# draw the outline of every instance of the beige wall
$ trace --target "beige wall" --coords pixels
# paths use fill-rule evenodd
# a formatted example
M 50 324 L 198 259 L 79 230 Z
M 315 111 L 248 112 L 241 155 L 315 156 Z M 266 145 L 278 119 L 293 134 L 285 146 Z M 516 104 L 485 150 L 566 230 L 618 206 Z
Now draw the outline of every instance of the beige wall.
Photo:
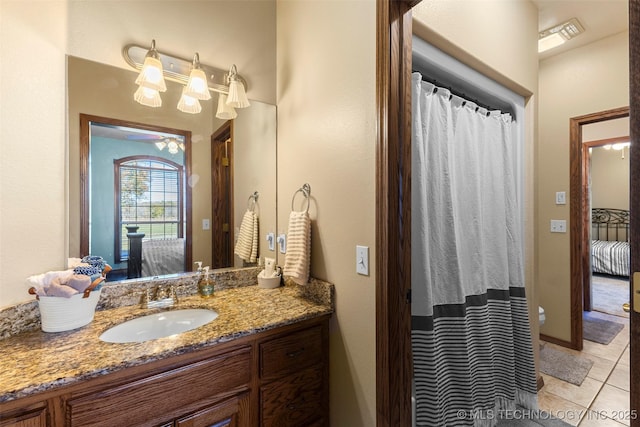
M 259 194 L 258 203 L 254 209 L 259 218 L 259 238 L 258 245 L 260 257 L 276 258 L 276 251 L 269 251 L 265 235 L 269 232 L 276 233 L 276 211 L 277 145 L 276 106 L 252 101 L 251 106 L 242 110 L 238 110 L 239 114 L 233 124 L 234 156 L 234 234 L 236 241 L 243 216 L 249 205 L 249 198 L 256 190 Z M 236 255 L 234 257 L 236 266 L 242 266 L 242 260 Z
M 625 146 L 624 151 L 608 150 L 602 147 L 594 147 L 591 151 L 591 207 L 604 208 L 629 209 L 629 189 L 630 185 L 629 178 L 630 174 L 629 165 L 629 149 Z M 629 117 L 584 125 L 582 129 L 582 142 L 593 141 L 600 141 L 609 139 L 629 136 Z
M 538 284 L 540 304 L 545 308 L 546 320 L 541 333 L 570 342 L 570 245 L 569 234 L 549 233 L 550 219 L 567 219 L 567 229 L 570 229 L 569 205 L 555 205 L 555 191 L 566 191 L 569 201 L 569 118 L 628 105 L 628 33 L 624 32 L 576 49 L 546 59 L 540 63 L 539 93 L 539 130 L 537 182 L 538 186 L 537 212 L 538 216 Z
M 311 272 L 313 276 L 330 281 L 336 285 L 336 313 L 332 316 L 330 338 L 331 424 L 336 426 L 365 427 L 376 425 L 375 322 L 375 157 L 376 135 L 375 96 L 375 18 L 376 4 L 375 0 L 359 1 L 314 1 L 308 2 L 281 0 L 277 4 L 278 18 L 277 54 L 278 58 L 278 225 L 285 233 L 294 192 L 307 182 L 311 185 L 312 249 Z M 355 248 L 358 244 L 370 247 L 370 276 L 356 275 Z M 296 208 L 300 209 L 301 197 L 298 193 Z
M 611 149 L 607 150 L 601 147 L 592 148 L 591 157 L 591 206 L 595 208 L 611 208 L 629 210 L 629 152 L 628 148 L 624 148 L 624 157 L 622 157 L 622 150 L 618 151 Z
M 0 158 L 0 308 L 29 299 L 25 280 L 29 275 L 63 266 L 66 251 L 65 168 L 65 71 L 66 9 L 63 4 L 55 2 L 20 2 L 2 0 L 0 5 L 0 141 L 2 154 Z

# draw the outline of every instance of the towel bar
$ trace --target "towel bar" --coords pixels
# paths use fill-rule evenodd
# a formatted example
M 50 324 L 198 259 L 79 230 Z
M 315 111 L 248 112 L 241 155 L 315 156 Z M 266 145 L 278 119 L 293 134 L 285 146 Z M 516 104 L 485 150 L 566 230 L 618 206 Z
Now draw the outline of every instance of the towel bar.
M 300 192 L 302 192 L 304 197 L 307 202 L 306 212 L 308 212 L 310 204 L 310 199 L 309 201 L 311 190 L 309 183 L 305 183 L 304 185 L 295 192 L 294 193 L 292 199 L 291 210 L 294 211 L 294 203 L 296 195 Z

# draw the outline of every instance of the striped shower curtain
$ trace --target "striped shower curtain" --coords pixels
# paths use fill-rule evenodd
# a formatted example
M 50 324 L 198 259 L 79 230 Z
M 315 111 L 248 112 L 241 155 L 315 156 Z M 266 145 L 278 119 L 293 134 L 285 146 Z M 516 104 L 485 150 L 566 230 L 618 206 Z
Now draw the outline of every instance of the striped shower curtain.
M 412 337 L 417 426 L 493 426 L 504 411 L 520 408 L 537 409 L 535 369 L 524 284 L 521 197 L 518 193 L 515 127 L 510 116 L 497 111 L 489 111 L 422 80 L 420 73 L 414 73 L 412 83 Z

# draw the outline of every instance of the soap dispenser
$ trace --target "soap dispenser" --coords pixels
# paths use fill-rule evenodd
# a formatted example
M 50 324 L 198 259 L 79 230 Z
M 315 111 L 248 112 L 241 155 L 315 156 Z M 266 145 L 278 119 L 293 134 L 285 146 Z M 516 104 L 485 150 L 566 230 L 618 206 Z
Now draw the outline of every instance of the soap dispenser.
M 202 298 L 208 298 L 213 296 L 214 290 L 214 286 L 213 282 L 209 279 L 209 266 L 206 266 L 200 269 L 200 275 L 198 283 L 198 292 Z

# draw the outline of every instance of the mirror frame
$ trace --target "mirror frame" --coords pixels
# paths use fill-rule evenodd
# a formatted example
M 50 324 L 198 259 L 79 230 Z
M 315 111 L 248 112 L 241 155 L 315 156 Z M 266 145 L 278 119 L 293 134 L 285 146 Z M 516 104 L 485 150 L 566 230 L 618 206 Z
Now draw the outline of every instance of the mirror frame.
M 129 127 L 164 133 L 171 133 L 185 136 L 185 170 L 184 188 L 185 202 L 185 259 L 184 272 L 192 271 L 192 196 L 191 187 L 188 183 L 188 178 L 191 174 L 191 132 L 183 130 L 163 127 L 124 120 L 91 115 L 80 113 L 80 143 L 79 147 L 80 155 L 80 246 L 81 256 L 89 255 L 89 239 L 90 185 L 89 164 L 90 142 L 90 122 Z

